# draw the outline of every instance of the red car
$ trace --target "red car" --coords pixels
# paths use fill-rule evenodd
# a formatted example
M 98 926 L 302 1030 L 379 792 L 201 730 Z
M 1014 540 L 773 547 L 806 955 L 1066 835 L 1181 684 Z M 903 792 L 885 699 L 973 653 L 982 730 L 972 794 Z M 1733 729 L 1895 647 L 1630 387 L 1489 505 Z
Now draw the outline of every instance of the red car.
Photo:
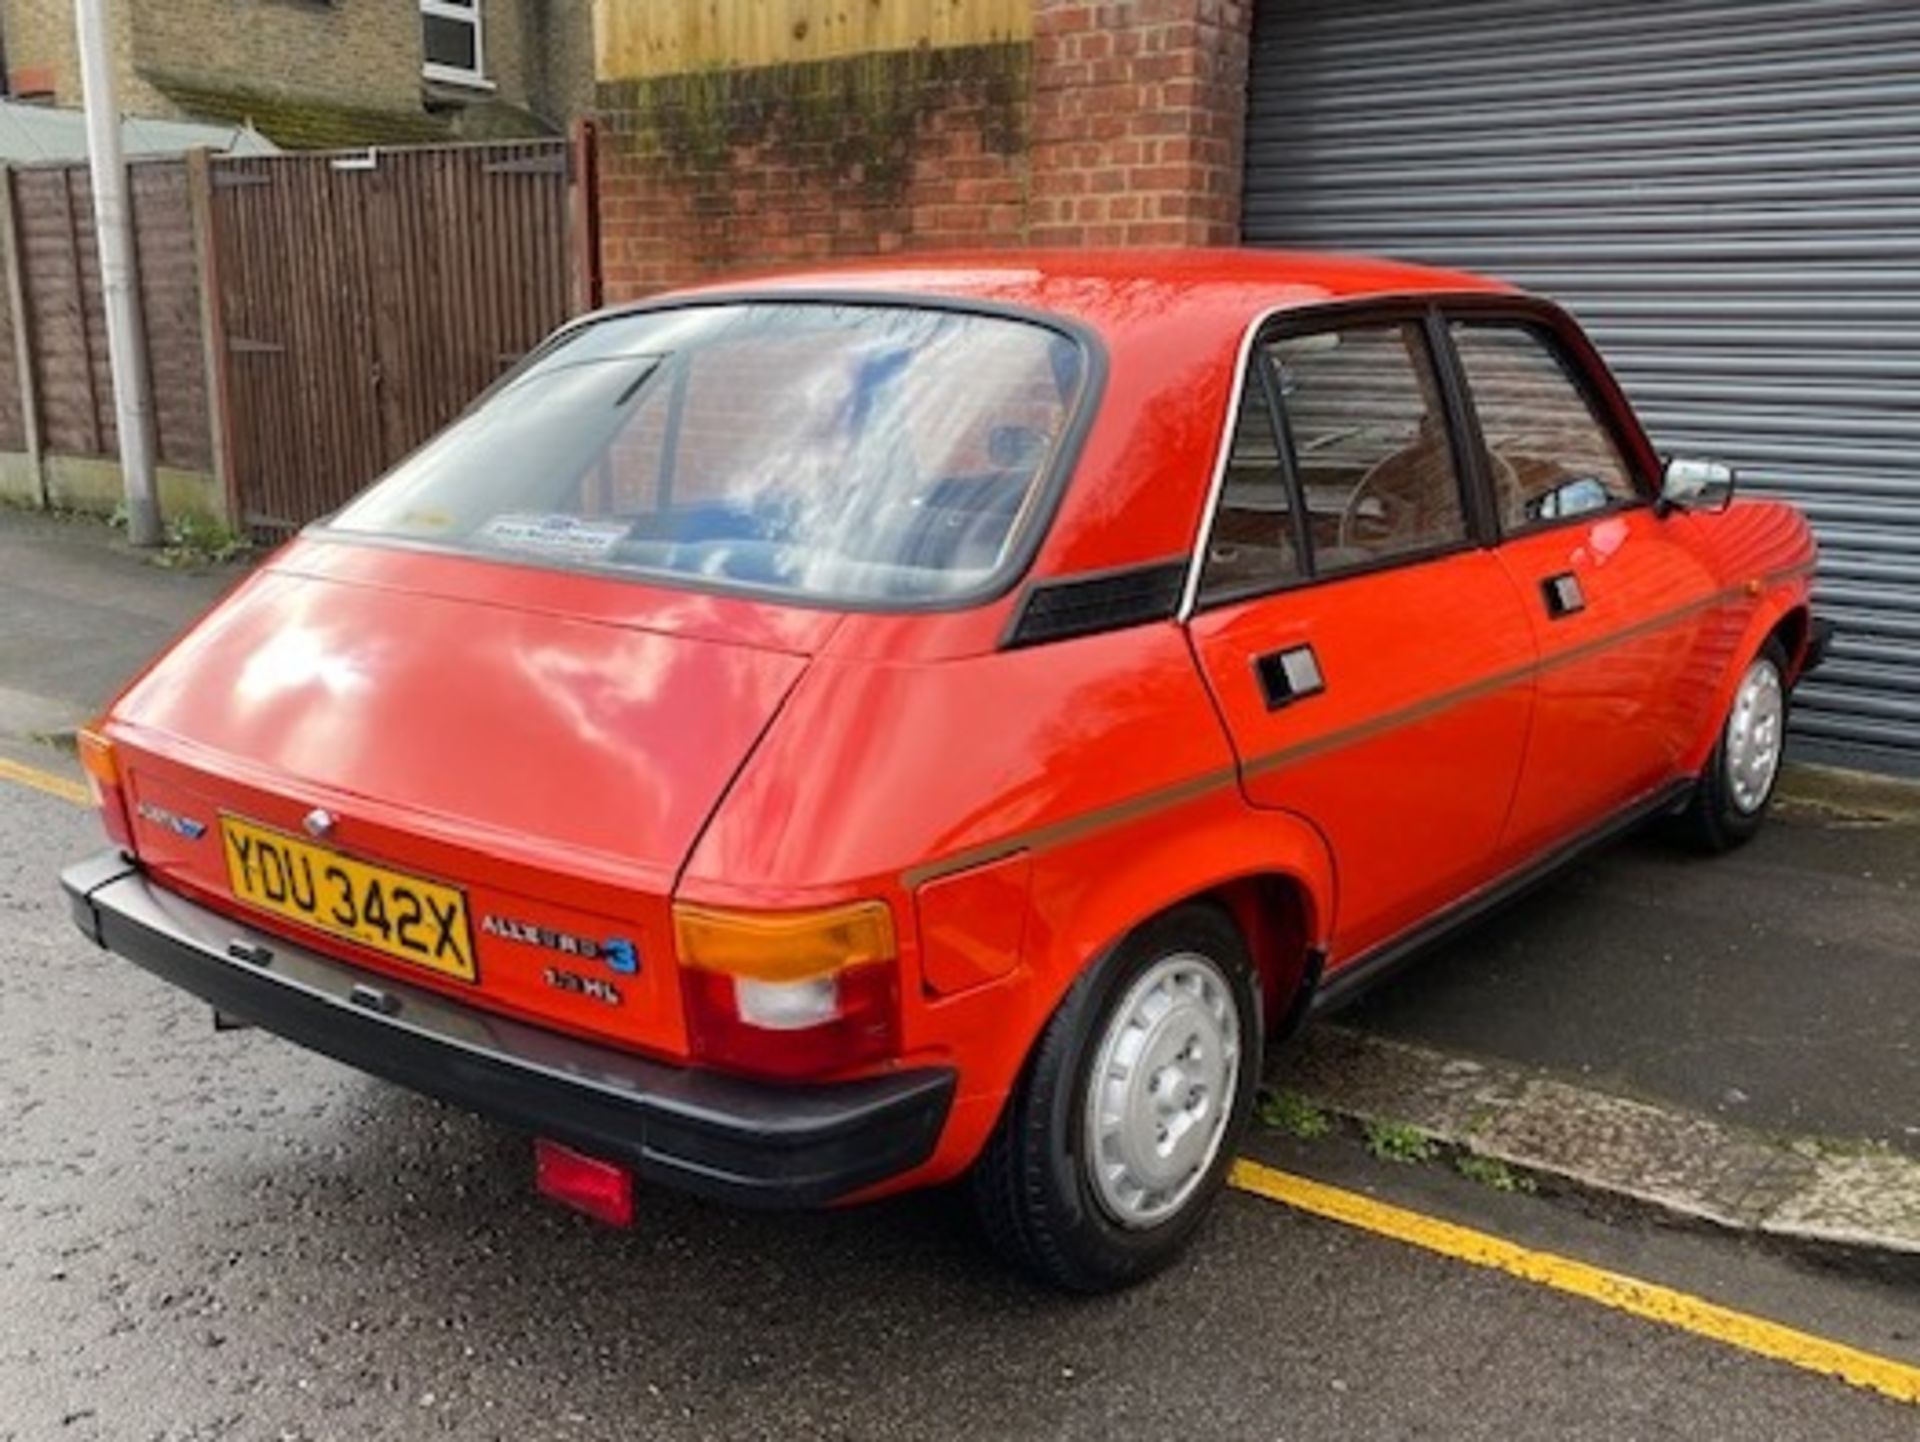
M 1592 843 L 1665 813 L 1718 849 L 1759 827 L 1777 774 L 1789 692 L 1825 642 L 1809 611 L 1815 544 L 1792 507 L 1732 500 L 1725 467 L 1660 459 L 1589 342 L 1554 306 L 1482 279 L 1372 261 L 1270 252 L 921 258 L 695 290 L 588 317 L 558 333 L 438 439 L 275 555 L 122 694 L 82 746 L 113 848 L 63 877 L 86 934 L 242 1021 L 537 1134 L 542 1187 L 615 1221 L 630 1215 L 634 1177 L 756 1206 L 853 1202 L 968 1175 L 991 1238 L 1043 1279 L 1086 1291 L 1135 1281 L 1171 1259 L 1222 1187 L 1267 1044 Z

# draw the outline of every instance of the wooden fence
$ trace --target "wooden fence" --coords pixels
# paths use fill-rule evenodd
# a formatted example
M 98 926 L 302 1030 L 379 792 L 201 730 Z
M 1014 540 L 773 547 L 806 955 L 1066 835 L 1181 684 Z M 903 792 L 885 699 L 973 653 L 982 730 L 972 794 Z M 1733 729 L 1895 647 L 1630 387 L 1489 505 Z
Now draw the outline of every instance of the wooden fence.
M 9 171 L 0 200 L 0 229 L 7 281 L 0 324 L 0 493 L 35 502 L 87 506 L 96 491 L 118 493 L 117 464 L 104 480 L 87 463 L 117 455 L 117 436 L 88 175 L 83 167 L 51 166 Z M 156 448 L 159 464 L 183 477 L 210 472 L 212 455 L 194 228 L 184 162 L 145 162 L 132 166 L 130 192 L 137 233 L 143 316 L 154 383 Z
M 568 314 L 595 302 L 589 141 L 576 139 L 241 158 L 194 155 L 131 166 L 136 245 L 164 513 L 201 512 L 270 538 L 332 509 L 428 436 Z M 121 488 L 88 176 L 83 166 L 34 166 L 7 171 L 0 203 L 0 258 L 7 284 L 0 298 L 0 495 L 44 505 L 110 509 Z
M 753 67 L 827 60 L 866 53 L 1007 43 L 1032 37 L 1033 0 L 878 0 L 852 5 L 843 0 L 725 0 L 601 0 L 596 7 L 596 75 L 602 82 L 697 72 L 716 67 Z

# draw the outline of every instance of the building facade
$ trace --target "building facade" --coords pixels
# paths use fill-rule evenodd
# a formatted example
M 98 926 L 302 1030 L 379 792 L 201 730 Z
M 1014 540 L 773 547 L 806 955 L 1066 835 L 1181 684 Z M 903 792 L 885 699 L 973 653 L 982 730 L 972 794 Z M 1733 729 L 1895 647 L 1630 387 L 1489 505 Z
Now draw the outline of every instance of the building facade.
M 1622 0 L 1583 8 L 1552 0 L 1436 5 L 1423 0 L 971 0 L 966 6 L 797 0 L 777 10 L 754 0 L 599 0 L 596 61 L 605 280 L 611 296 L 636 295 L 716 271 L 920 248 L 1020 245 L 1286 244 L 1379 253 L 1500 274 L 1565 302 L 1591 328 L 1664 449 L 1735 461 L 1749 490 L 1793 497 L 1822 536 L 1821 605 L 1842 627 L 1832 662 L 1802 689 L 1796 727 L 1803 753 L 1920 773 L 1920 97 L 1920 7 L 1855 0 Z
M 121 109 L 134 116 L 249 124 L 287 149 L 551 134 L 580 113 L 592 95 L 591 0 L 141 0 L 116 0 L 108 6 Z M 73 7 L 69 0 L 0 0 L 10 96 L 72 107 L 82 103 Z

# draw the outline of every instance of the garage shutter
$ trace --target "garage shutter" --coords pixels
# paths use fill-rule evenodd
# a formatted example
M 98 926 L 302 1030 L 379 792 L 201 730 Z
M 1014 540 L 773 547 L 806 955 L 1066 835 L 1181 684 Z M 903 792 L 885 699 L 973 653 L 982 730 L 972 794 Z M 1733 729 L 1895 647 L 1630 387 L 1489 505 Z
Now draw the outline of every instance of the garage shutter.
M 1790 496 L 1804 506 L 1822 537 L 1821 607 L 1843 627 L 1831 666 L 1803 689 L 1796 725 L 1804 750 L 1899 770 L 1920 770 L 1920 5 L 1881 0 L 1620 0 L 1600 4 L 1533 0 L 1277 0 L 1255 10 L 1244 228 L 1247 241 L 1382 253 L 1491 272 L 1561 299 L 1590 327 L 1664 450 L 1734 460 L 1751 492 Z

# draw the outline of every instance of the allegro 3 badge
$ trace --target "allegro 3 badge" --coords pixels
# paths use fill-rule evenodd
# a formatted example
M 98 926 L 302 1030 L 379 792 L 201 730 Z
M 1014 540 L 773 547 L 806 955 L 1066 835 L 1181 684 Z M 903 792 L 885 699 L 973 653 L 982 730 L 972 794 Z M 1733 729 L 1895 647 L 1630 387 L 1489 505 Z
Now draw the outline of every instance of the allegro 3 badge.
M 598 940 L 561 931 L 534 923 L 488 913 L 481 918 L 480 930 L 485 935 L 557 952 L 567 956 L 600 961 L 608 970 L 621 975 L 634 975 L 640 970 L 637 946 L 629 939 L 615 937 Z
M 184 839 L 197 841 L 205 835 L 207 828 L 203 822 L 147 801 L 142 801 L 134 808 L 141 818 Z

